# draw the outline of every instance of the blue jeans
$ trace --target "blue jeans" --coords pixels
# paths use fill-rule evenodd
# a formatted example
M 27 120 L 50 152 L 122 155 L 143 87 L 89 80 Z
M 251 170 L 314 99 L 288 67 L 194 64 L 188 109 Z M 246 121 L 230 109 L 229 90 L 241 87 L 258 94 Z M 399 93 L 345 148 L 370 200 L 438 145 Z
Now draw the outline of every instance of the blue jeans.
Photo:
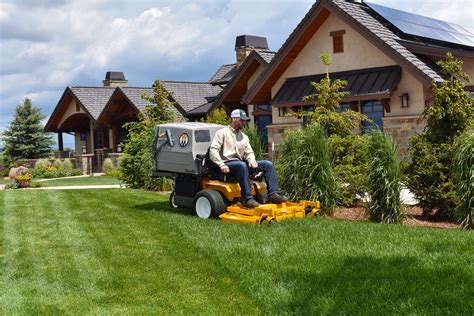
M 241 189 L 241 196 L 247 200 L 252 198 L 249 176 L 249 168 L 247 162 L 239 160 L 232 160 L 224 163 L 230 168 L 230 175 L 236 177 L 240 185 Z M 265 179 L 267 186 L 267 191 L 269 196 L 273 194 L 278 193 L 278 183 L 275 169 L 271 161 L 265 160 L 257 161 L 259 167 L 264 171 L 265 175 Z

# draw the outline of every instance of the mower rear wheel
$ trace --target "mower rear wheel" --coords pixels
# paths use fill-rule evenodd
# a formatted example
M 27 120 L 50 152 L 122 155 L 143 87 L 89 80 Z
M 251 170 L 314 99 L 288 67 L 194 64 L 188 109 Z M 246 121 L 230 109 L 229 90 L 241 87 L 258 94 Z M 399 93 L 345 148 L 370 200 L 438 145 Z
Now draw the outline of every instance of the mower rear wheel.
M 227 208 L 223 198 L 218 191 L 206 189 L 201 191 L 196 194 L 194 201 L 194 209 L 197 216 L 204 219 L 213 218 L 217 217 L 223 213 L 226 212 Z
M 176 192 L 174 191 L 172 191 L 170 195 L 169 201 L 171 208 L 175 209 L 179 207 L 176 203 L 175 205 L 175 200 Z

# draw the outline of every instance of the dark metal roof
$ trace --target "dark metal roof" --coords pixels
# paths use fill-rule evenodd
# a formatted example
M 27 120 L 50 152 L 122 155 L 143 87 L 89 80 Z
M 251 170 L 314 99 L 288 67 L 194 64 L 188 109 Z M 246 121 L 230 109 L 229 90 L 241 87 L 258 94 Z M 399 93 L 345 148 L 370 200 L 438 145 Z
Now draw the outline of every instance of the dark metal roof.
M 211 78 L 208 82 L 215 85 L 226 84 L 230 81 L 236 72 L 237 68 L 236 63 L 232 64 L 222 65 Z
M 351 91 L 350 97 L 356 97 L 385 94 L 390 94 L 394 90 L 400 79 L 401 75 L 401 66 L 389 66 L 387 67 L 382 67 L 331 73 L 329 77 L 333 80 L 339 79 L 347 81 L 347 85 L 344 91 Z M 316 75 L 288 78 L 272 100 L 272 105 L 282 104 L 299 103 L 303 102 L 303 97 L 310 95 L 317 93 L 316 92 L 311 82 L 318 82 L 327 74 L 318 74 Z

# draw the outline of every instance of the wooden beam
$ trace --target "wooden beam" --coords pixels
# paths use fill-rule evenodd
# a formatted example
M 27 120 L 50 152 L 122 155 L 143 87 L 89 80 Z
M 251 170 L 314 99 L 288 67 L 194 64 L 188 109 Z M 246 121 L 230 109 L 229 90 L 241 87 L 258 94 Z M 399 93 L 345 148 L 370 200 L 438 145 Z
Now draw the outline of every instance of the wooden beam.
M 391 112 L 390 105 L 390 99 L 382 99 L 381 102 L 386 112 L 389 113 Z
M 58 132 L 58 149 L 59 151 L 63 151 L 64 150 L 63 147 L 63 139 L 62 132 L 60 129 Z

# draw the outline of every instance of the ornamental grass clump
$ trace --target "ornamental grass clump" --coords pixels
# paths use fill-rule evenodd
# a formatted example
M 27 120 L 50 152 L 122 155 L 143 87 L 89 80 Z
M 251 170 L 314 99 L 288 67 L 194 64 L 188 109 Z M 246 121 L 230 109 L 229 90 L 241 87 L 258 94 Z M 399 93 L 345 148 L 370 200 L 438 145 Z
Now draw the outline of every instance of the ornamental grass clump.
M 69 158 L 68 158 L 64 159 L 64 160 L 62 164 L 62 169 L 67 172 L 70 173 L 72 172 L 74 168 L 73 164 Z
M 368 185 L 370 200 L 368 207 L 368 211 L 372 220 L 377 222 L 390 223 L 401 223 L 404 218 L 404 210 L 400 200 L 400 162 L 398 156 L 396 144 L 391 136 L 383 133 L 379 130 L 372 130 L 370 137 L 368 151 L 368 175 L 369 181 Z
M 48 159 L 40 159 L 36 161 L 35 165 L 35 169 L 43 169 L 45 170 L 49 165 L 50 167 L 51 163 Z
M 281 146 L 280 157 L 277 163 L 278 172 L 281 188 L 292 200 L 298 200 L 302 199 L 311 200 L 317 200 L 321 202 L 322 211 L 327 214 L 333 211 L 335 204 L 335 199 L 336 185 L 331 163 L 331 159 L 332 155 L 324 132 L 321 126 L 315 124 L 310 125 L 299 131 L 287 131 L 285 134 L 285 139 Z
M 249 124 L 244 127 L 243 131 L 245 135 L 249 136 L 249 141 L 251 145 L 257 160 L 262 160 L 263 158 L 263 147 L 264 147 L 262 139 L 258 130 L 253 124 Z
M 454 175 L 453 180 L 459 200 L 455 210 L 455 216 L 462 228 L 474 228 L 473 220 L 474 200 L 474 134 L 471 132 L 460 137 L 456 142 L 453 163 L 453 167 Z

